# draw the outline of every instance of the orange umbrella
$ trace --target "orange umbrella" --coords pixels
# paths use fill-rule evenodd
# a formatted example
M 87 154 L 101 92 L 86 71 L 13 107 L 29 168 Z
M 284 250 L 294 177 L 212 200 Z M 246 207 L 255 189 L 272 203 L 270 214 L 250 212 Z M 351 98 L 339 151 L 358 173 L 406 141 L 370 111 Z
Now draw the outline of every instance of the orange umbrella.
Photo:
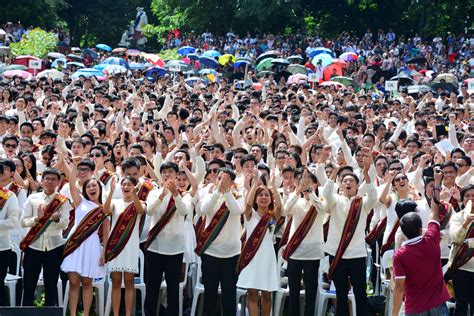
M 334 76 L 343 76 L 342 70 L 343 66 L 341 64 L 335 63 L 336 64 L 332 64 L 326 67 L 323 73 L 324 80 L 327 81 L 331 80 L 331 77 Z

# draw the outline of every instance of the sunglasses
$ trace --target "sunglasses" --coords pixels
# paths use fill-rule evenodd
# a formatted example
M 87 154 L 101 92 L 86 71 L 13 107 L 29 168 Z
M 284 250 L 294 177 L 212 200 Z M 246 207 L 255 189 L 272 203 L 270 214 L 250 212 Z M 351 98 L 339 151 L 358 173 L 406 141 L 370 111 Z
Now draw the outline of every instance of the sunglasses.
M 406 176 L 402 176 L 402 177 L 395 178 L 394 180 L 395 182 L 399 182 L 403 180 L 407 180 L 407 177 Z
M 93 153 L 92 152 L 91 157 L 95 157 L 98 158 L 102 157 L 102 154 L 98 153 Z
M 78 170 L 77 168 L 78 172 L 89 172 L 93 171 L 89 168 L 78 168 Z
M 17 148 L 17 145 L 15 144 L 3 144 L 3 147 L 8 148 Z
M 220 169 L 212 168 L 214 169 L 209 169 L 209 172 L 212 173 L 218 173 L 218 170 Z

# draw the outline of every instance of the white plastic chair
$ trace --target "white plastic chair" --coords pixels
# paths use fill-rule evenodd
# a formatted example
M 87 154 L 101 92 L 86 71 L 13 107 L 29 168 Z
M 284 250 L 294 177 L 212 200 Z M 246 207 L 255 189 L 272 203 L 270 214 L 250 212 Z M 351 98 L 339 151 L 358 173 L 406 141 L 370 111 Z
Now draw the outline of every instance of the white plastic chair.
M 323 287 L 323 272 L 329 269 L 329 257 L 325 257 L 321 262 L 318 274 L 317 308 L 316 315 L 320 316 L 324 316 L 327 308 L 328 300 L 332 299 L 336 299 L 336 293 L 333 282 L 331 282 L 330 290 Z M 352 315 L 356 315 L 356 304 L 355 297 L 351 289 L 348 294 L 348 298 L 351 303 Z
M 186 286 L 188 273 L 189 265 L 188 261 L 185 259 L 183 263 L 185 267 L 184 272 L 184 276 L 183 274 L 182 279 L 179 284 L 179 315 L 183 315 L 183 308 L 184 290 Z M 163 276 L 163 280 L 160 287 L 160 295 L 157 302 L 161 302 L 163 297 L 163 293 L 167 288 L 166 280 L 165 280 Z M 158 308 L 158 314 L 159 316 L 159 312 L 160 308 Z
M 455 302 L 447 301 L 446 304 L 447 307 L 450 315 L 451 315 L 451 311 L 454 311 L 456 307 L 456 303 Z M 443 275 L 447 272 L 448 266 L 449 265 L 444 265 L 442 268 Z
M 146 288 L 144 280 L 144 255 L 142 251 L 138 249 L 139 251 L 139 277 L 135 277 L 134 288 L 141 292 L 141 301 L 142 311 L 144 311 L 145 305 Z M 109 277 L 107 277 L 107 283 L 108 287 L 106 303 L 105 310 L 105 315 L 108 316 L 110 315 L 111 307 L 111 299 L 112 287 L 112 283 Z M 124 288 L 124 284 L 122 282 L 122 288 Z
M 5 279 L 5 285 L 8 289 L 10 306 L 12 307 L 16 306 L 16 288 L 18 281 L 21 277 L 19 273 L 20 271 L 21 255 L 21 251 L 17 244 L 13 243 L 11 245 L 11 249 L 16 255 L 16 260 L 15 275 L 9 274 L 8 273 Z
M 104 314 L 105 291 L 105 278 L 104 278 L 97 280 L 93 280 L 92 285 L 93 289 L 97 290 L 97 292 L 95 298 L 95 302 L 96 312 L 99 316 L 103 316 Z M 70 285 L 69 280 L 66 285 L 66 287 L 64 296 L 63 311 L 63 315 L 65 316 L 68 308 L 68 301 L 69 297 Z

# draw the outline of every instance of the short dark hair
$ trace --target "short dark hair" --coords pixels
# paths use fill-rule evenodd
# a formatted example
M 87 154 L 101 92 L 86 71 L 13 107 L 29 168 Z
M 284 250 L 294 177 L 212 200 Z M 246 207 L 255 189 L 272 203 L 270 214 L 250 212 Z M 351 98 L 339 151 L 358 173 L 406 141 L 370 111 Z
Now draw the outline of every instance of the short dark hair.
M 81 166 L 85 166 L 89 168 L 93 171 L 95 170 L 95 163 L 92 161 L 88 159 L 83 159 L 78 163 L 78 167 Z
M 103 146 L 99 145 L 95 145 L 91 147 L 90 152 L 92 152 L 94 150 L 98 150 L 103 155 L 101 156 L 105 156 L 107 155 L 107 151 Z
M 415 212 L 408 212 L 400 218 L 400 227 L 405 236 L 409 239 L 411 239 L 420 236 L 420 232 L 422 227 L 422 221 L 420 215 Z
M 230 168 L 226 167 L 221 167 L 220 169 L 219 167 L 218 173 L 222 172 L 227 174 L 229 175 L 231 180 L 234 181 L 235 181 L 236 177 L 236 175 L 234 171 Z
M 13 135 L 8 135 L 4 137 L 2 141 L 2 144 L 4 144 L 8 141 L 10 140 L 14 141 L 18 146 L 19 142 L 19 141 L 17 137 Z
M 55 168 L 48 167 L 46 168 L 45 168 L 42 174 L 42 178 L 44 178 L 48 174 L 57 176 L 58 180 L 62 179 L 61 178 L 61 174 L 59 170 Z
M 16 166 L 14 162 L 10 159 L 0 159 L 0 164 L 3 168 L 6 167 L 10 169 L 13 173 L 16 169 Z
M 171 169 L 177 173 L 179 172 L 179 168 L 177 164 L 172 162 L 164 162 L 160 167 L 160 173 L 167 169 Z
M 121 163 L 121 168 L 123 173 L 126 169 L 129 169 L 135 167 L 139 170 L 140 170 L 140 163 L 137 159 L 133 157 L 130 157 L 126 159 Z

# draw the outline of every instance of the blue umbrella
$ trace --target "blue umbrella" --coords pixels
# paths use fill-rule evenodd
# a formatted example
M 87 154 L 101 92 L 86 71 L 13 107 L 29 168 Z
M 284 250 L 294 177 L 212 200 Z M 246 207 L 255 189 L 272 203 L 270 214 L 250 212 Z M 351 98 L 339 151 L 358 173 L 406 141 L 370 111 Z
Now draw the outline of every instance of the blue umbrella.
M 323 68 L 333 63 L 331 55 L 324 53 L 320 53 L 322 54 L 315 55 L 312 60 L 313 65 L 317 66 L 318 61 L 321 60 Z
M 186 56 L 191 53 L 194 53 L 196 49 L 194 47 L 188 46 L 185 46 L 181 47 L 177 50 L 178 54 L 183 55 L 181 56 Z
M 109 52 L 112 51 L 112 48 L 109 46 L 105 44 L 98 44 L 97 43 L 96 48 L 99 49 Z
M 189 86 L 193 86 L 194 84 L 200 80 L 202 83 L 206 83 L 208 81 L 204 78 L 196 77 L 190 77 L 186 79 L 185 78 L 185 83 L 189 85 Z
M 187 57 L 192 60 L 196 60 L 195 61 L 199 60 L 200 56 L 196 54 L 192 53 L 190 54 L 188 54 Z
M 253 65 L 251 60 L 250 60 L 246 58 L 241 58 L 237 59 L 233 66 L 234 66 L 235 69 L 240 68 L 242 66 L 244 66 L 244 68 L 247 64 L 249 67 Z
M 108 65 L 106 64 L 100 64 L 96 65 L 92 68 L 102 72 L 105 67 Z
M 110 57 L 103 61 L 103 64 L 107 64 L 118 65 L 122 66 L 128 69 L 130 68 L 129 65 L 124 59 L 116 57 Z
M 214 68 L 214 69 L 219 67 L 219 65 L 218 61 L 210 57 L 208 57 L 202 56 L 204 57 L 200 57 L 199 59 L 201 67 L 204 66 L 207 68 Z
M 91 56 L 91 58 L 95 60 L 96 59 L 98 58 L 98 53 L 92 50 L 92 49 L 87 48 L 83 50 L 82 55 L 84 57 L 89 56 L 87 55 Z
M 201 69 L 199 72 L 200 75 L 215 74 L 218 72 L 214 69 Z
M 155 67 L 148 68 L 145 74 L 146 77 L 152 77 L 153 74 L 156 73 L 158 77 L 163 76 L 168 73 L 166 69 L 159 67 L 155 66 Z
M 56 68 L 57 67 L 59 62 L 62 62 L 63 64 L 63 66 L 65 66 L 67 62 L 67 60 L 65 59 L 56 59 L 51 65 L 52 68 Z
M 85 65 L 83 63 L 75 62 L 70 62 L 66 63 L 66 65 L 67 67 L 74 66 L 81 68 L 85 68 Z
M 92 68 L 82 68 L 75 72 L 72 76 L 72 78 L 77 78 L 82 76 L 85 77 L 95 76 L 99 77 L 104 75 L 102 73 L 100 70 Z
M 135 70 L 140 70 L 145 69 L 145 64 L 141 63 L 133 62 L 129 64 L 130 68 L 130 69 Z
M 209 51 L 205 51 L 202 55 L 204 57 L 209 57 L 214 58 L 218 57 L 217 58 L 221 56 L 221 53 L 215 50 L 207 50 Z
M 335 56 L 334 52 L 333 52 L 329 49 L 323 47 L 319 47 L 314 49 L 313 49 L 309 51 L 308 55 L 312 58 L 314 58 L 314 56 L 318 55 L 323 53 L 328 54 L 332 57 L 336 57 Z

